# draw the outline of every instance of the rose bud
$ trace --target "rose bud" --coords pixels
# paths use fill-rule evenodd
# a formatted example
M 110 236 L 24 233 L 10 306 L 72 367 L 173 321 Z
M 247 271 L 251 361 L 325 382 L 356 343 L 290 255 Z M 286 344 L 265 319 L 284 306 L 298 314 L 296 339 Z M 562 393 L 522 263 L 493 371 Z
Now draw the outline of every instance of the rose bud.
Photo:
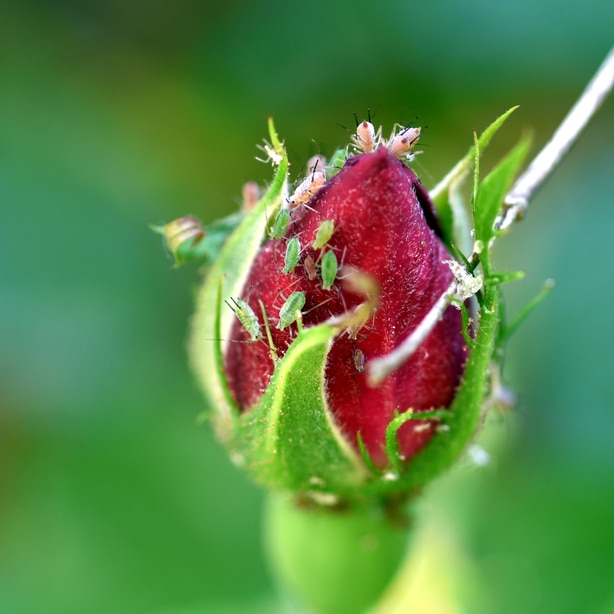
M 241 297 L 261 321 L 263 303 L 275 351 L 281 358 L 295 339 L 299 323 L 295 312 L 283 319 L 284 304 L 298 296 L 305 299 L 299 310 L 303 328 L 321 324 L 356 308 L 365 298 L 346 289 L 346 275 L 368 275 L 377 288 L 374 308 L 360 329 L 343 331 L 334 339 L 327 358 L 324 376 L 324 394 L 333 419 L 345 439 L 358 452 L 359 434 L 371 459 L 378 467 L 386 467 L 385 432 L 396 412 L 430 410 L 449 406 L 461 375 L 466 356 L 460 311 L 450 307 L 416 353 L 378 387 L 369 386 L 365 366 L 371 357 L 386 355 L 414 330 L 453 278 L 449 266 L 442 261 L 451 258 L 441 239 L 439 227 L 429 198 L 412 171 L 383 147 L 375 152 L 356 156 L 348 160 L 340 172 L 292 214 L 286 236 L 268 241 L 255 257 Z M 249 329 L 238 318 L 229 334 L 231 342 L 224 357 L 224 368 L 234 399 L 243 413 L 257 405 L 276 367 L 268 342 L 253 342 Z M 419 451 L 434 433 L 433 421 L 410 420 L 397 432 L 400 454 L 407 460 Z M 308 271 L 315 264 L 317 276 Z M 287 255 L 293 245 L 294 254 Z
M 453 261 L 429 196 L 407 165 L 420 130 L 404 128 L 386 141 L 366 121 L 361 138 L 334 155 L 328 167 L 320 156 L 310 162 L 308 171 L 292 194 L 287 189 L 288 160 L 271 122 L 271 143 L 262 148 L 277 169 L 271 186 L 227 239 L 208 270 L 198 300 L 190 347 L 192 364 L 208 399 L 217 436 L 231 450 L 231 457 L 265 487 L 288 491 L 322 505 L 399 499 L 420 489 L 458 458 L 472 438 L 479 423 L 498 323 L 498 286 L 491 284 L 481 291 L 480 310 L 470 338 L 465 298 L 479 289 L 457 294 L 456 306 L 445 307 L 434 320 L 432 310 L 445 292 L 463 277 L 473 280 L 471 271 Z M 425 320 L 434 322 L 414 351 L 375 386 L 368 376 L 370 362 L 391 355 Z M 441 196 L 468 167 L 476 147 L 441 185 L 437 206 L 446 208 Z M 483 214 L 480 228 L 488 228 L 488 216 Z M 488 235 L 476 237 L 487 244 Z

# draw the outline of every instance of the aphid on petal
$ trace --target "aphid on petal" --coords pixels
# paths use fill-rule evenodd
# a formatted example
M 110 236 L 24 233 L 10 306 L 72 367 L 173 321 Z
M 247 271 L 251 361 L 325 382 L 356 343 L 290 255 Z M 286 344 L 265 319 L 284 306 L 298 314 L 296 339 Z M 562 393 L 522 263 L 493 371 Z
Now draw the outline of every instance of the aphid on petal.
M 303 266 L 306 274 L 309 281 L 315 280 L 317 276 L 317 270 L 315 262 L 313 258 L 308 254 L 303 261 Z
M 365 358 L 364 353 L 361 349 L 355 348 L 353 350 L 353 360 L 355 368 L 358 373 L 364 372 L 365 364 Z
M 409 154 L 409 152 L 417 142 L 420 136 L 421 132 L 420 128 L 407 127 L 402 129 L 397 135 L 393 134 L 389 140 L 387 146 L 388 151 L 395 157 L 400 159 Z
M 279 315 L 279 321 L 277 327 L 279 330 L 283 330 L 298 320 L 301 316 L 301 311 L 305 304 L 306 299 L 304 291 L 294 291 L 286 300 L 280 310 Z
M 358 149 L 365 153 L 370 153 L 376 150 L 379 143 L 381 129 L 376 133 L 374 125 L 368 121 L 363 121 L 356 127 L 356 132 L 352 137 L 352 141 Z
M 322 171 L 314 171 L 300 183 L 290 198 L 289 203 L 289 208 L 293 210 L 306 203 L 315 195 L 324 184 L 326 180 L 326 174 Z
M 300 255 L 300 242 L 298 237 L 294 237 L 287 242 L 284 265 L 282 271 L 284 274 L 288 274 L 294 271 L 294 269 L 298 263 Z
M 319 226 L 314 240 L 311 245 L 313 249 L 320 249 L 326 245 L 332 237 L 334 230 L 335 225 L 333 220 L 324 220 Z
M 231 298 L 232 304 L 227 302 L 227 304 L 237 317 L 244 329 L 250 336 L 251 341 L 257 341 L 262 338 L 262 334 L 260 330 L 260 325 L 257 317 L 248 303 L 240 298 Z
M 278 210 L 272 226 L 269 231 L 269 236 L 272 238 L 281 238 L 285 234 L 288 227 L 290 214 L 287 208 L 282 208 Z
M 336 278 L 338 270 L 338 262 L 335 253 L 331 250 L 327 250 L 322 258 L 321 266 L 322 288 L 325 290 L 330 290 Z

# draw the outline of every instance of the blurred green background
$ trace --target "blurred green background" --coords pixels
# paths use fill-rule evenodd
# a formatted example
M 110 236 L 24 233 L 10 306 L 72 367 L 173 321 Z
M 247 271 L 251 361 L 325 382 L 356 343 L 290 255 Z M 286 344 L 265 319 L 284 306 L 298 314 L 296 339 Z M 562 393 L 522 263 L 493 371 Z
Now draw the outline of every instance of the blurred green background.
M 492 145 L 484 165 L 492 164 L 528 128 L 543 145 L 613 43 L 614 5 L 608 0 L 579 3 L 521 0 L 507 4 L 477 0 L 419 3 L 385 0 L 376 3 L 203 1 L 24 1 L 1 4 L 0 16 L 0 613 L 270 612 L 272 585 L 260 551 L 261 493 L 233 468 L 207 427 L 195 423 L 204 406 L 188 369 L 184 348 L 198 270 L 192 265 L 176 271 L 148 226 L 191 212 L 209 221 L 236 209 L 244 181 L 267 182 L 272 171 L 254 159 L 272 113 L 298 172 L 306 156 L 318 150 L 326 154 L 346 142 L 355 111 L 361 118 L 369 107 L 387 132 L 396 120 L 427 125 L 416 170 L 429 187 L 469 148 L 473 129 L 480 130 L 513 103 L 522 105 Z M 512 314 L 552 276 L 557 288 L 512 341 L 505 374 L 520 396 L 517 412 L 494 419 L 493 465 L 481 471 L 464 464 L 435 488 L 426 506 L 453 535 L 471 569 L 472 582 L 463 582 L 451 613 L 614 613 L 614 401 L 612 235 L 614 228 L 614 100 L 609 100 L 557 173 L 536 198 L 528 218 L 497 246 L 500 267 L 527 270 L 527 278 L 506 288 Z M 441 576 L 463 575 L 443 562 Z

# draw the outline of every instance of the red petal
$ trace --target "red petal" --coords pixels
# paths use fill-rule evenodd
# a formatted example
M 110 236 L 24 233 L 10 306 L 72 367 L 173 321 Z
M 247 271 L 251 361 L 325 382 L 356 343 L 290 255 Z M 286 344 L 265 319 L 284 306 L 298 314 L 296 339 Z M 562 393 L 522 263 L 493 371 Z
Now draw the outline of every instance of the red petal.
M 449 406 L 461 376 L 466 354 L 459 311 L 451 307 L 411 358 L 377 388 L 369 387 L 361 367 L 361 351 L 366 363 L 372 358 L 388 353 L 413 331 L 452 279 L 449 267 L 442 262 L 450 257 L 439 237 L 436 218 L 427 196 L 412 171 L 382 148 L 377 153 L 359 155 L 349 160 L 341 171 L 323 187 L 307 205 L 296 212 L 286 238 L 269 241 L 257 255 L 242 296 L 260 316 L 259 300 L 263 301 L 272 327 L 274 342 L 281 356 L 297 332 L 294 325 L 283 331 L 275 329 L 280 308 L 292 291 L 304 291 L 306 295 L 303 322 L 305 326 L 315 325 L 346 311 L 365 299 L 342 290 L 339 279 L 330 291 L 323 291 L 319 278 L 311 282 L 301 263 L 291 274 L 282 274 L 287 237 L 298 236 L 302 244 L 301 262 L 309 255 L 317 262 L 320 252 L 309 247 L 322 220 L 335 220 L 335 231 L 327 247 L 334 250 L 339 262 L 370 274 L 378 281 L 381 291 L 378 309 L 353 340 L 343 333 L 336 339 L 329 354 L 326 372 L 326 384 L 330 410 L 355 449 L 359 432 L 374 461 L 381 466 L 387 465 L 383 448 L 385 431 L 396 410 L 401 412 L 411 408 L 417 411 Z M 239 405 L 245 410 L 256 404 L 269 382 L 274 366 L 266 342 L 252 343 L 230 343 L 226 358 L 226 370 L 230 385 Z M 399 430 L 400 449 L 406 458 L 414 454 L 432 437 L 433 425 L 429 422 L 411 420 Z M 232 332 L 232 341 L 246 340 L 247 336 L 238 323 Z

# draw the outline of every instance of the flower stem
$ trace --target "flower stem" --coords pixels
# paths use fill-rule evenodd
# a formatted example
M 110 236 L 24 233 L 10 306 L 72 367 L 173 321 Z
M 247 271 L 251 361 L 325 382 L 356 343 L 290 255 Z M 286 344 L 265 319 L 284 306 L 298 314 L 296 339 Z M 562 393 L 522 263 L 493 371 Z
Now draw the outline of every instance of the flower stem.
M 522 218 L 535 191 L 560 162 L 563 158 L 614 86 L 614 49 L 613 47 L 593 78 L 589 83 L 581 96 L 556 131 L 551 139 L 534 159 L 526 170 L 517 180 L 504 200 L 505 210 L 496 222 L 495 227 L 501 231 L 505 230 L 515 221 Z

